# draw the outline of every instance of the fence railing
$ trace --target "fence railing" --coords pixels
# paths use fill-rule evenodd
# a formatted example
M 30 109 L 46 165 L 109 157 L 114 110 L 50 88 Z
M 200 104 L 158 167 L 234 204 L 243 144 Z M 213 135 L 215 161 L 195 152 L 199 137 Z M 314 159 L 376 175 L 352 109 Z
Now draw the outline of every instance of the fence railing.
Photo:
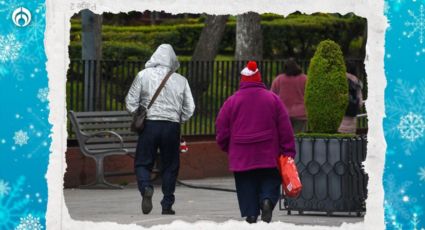
M 136 74 L 144 68 L 144 62 L 136 61 L 81 60 L 72 60 L 69 67 L 67 78 L 67 109 L 77 111 L 102 111 L 125 110 L 125 97 Z M 188 79 L 196 105 L 196 110 L 193 118 L 182 126 L 182 133 L 185 135 L 215 135 L 215 120 L 218 112 L 225 99 L 231 95 L 237 90 L 239 83 L 240 70 L 245 66 L 246 61 L 181 61 L 180 68 L 176 71 Z M 270 88 L 272 82 L 277 75 L 282 72 L 284 60 L 271 60 L 269 61 L 259 61 L 258 66 L 265 84 Z M 363 82 L 366 82 L 363 61 L 354 59 L 346 61 L 355 63 L 358 70 L 356 74 Z M 308 61 L 300 60 L 298 62 L 305 72 L 307 72 Z M 367 126 L 366 122 L 361 121 L 357 123 L 363 128 Z

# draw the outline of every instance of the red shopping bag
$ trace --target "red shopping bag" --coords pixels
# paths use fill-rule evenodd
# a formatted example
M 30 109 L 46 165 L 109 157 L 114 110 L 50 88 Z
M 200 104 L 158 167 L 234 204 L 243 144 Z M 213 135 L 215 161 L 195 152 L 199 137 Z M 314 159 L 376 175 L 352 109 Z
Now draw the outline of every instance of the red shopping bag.
M 294 162 L 293 158 L 282 155 L 280 155 L 278 159 L 278 166 L 282 179 L 282 187 L 285 195 L 289 197 L 296 197 L 301 193 L 302 187 L 301 181 L 300 181 L 298 173 L 295 162 Z

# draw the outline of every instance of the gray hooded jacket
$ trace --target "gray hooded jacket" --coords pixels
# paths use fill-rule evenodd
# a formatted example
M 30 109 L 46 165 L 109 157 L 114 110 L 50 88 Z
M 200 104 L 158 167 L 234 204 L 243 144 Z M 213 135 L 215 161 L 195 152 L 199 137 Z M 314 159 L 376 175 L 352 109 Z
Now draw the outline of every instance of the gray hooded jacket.
M 139 106 L 139 105 L 147 107 L 159 85 L 170 70 L 176 71 L 180 66 L 175 53 L 171 45 L 165 44 L 161 44 L 153 54 L 150 59 L 145 65 L 145 69 L 138 73 L 126 97 L 126 108 L 130 113 L 134 113 Z M 182 123 L 188 120 L 193 114 L 195 106 L 189 85 L 187 79 L 177 73 L 173 73 L 162 90 L 150 109 L 148 110 L 146 119 L 151 120 L 164 120 Z

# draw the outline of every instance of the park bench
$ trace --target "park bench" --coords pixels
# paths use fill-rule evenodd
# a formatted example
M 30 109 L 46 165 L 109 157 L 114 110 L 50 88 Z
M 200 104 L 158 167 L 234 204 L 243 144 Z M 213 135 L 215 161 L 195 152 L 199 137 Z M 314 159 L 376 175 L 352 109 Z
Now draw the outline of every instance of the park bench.
M 117 188 L 122 188 L 122 186 L 111 184 L 105 180 L 105 176 L 117 176 L 134 174 L 134 172 L 129 173 L 111 172 L 104 172 L 104 158 L 108 156 L 117 155 L 126 155 L 134 158 L 136 150 L 138 135 L 130 130 L 130 124 L 132 120 L 132 116 L 126 111 L 107 111 L 85 112 L 79 112 L 69 111 L 68 116 L 71 122 L 74 131 L 82 154 L 86 156 L 94 159 L 96 167 L 96 178 L 94 182 L 90 184 L 80 186 L 80 188 L 94 188 L 98 187 Z M 157 175 L 158 171 L 154 165 L 154 173 Z

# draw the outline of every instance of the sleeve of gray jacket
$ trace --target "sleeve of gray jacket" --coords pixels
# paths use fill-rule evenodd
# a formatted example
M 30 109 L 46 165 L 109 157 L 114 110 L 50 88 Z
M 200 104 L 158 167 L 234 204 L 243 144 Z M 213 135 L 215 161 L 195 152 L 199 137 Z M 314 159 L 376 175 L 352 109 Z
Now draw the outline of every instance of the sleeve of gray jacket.
M 183 99 L 182 111 L 181 120 L 182 123 L 185 122 L 190 119 L 190 118 L 193 114 L 195 109 L 195 106 L 193 98 L 190 87 L 187 81 L 186 82 L 186 83 L 183 95 L 184 98 Z
M 139 106 L 140 97 L 141 91 L 141 82 L 142 80 L 140 72 L 136 77 L 132 84 L 128 93 L 125 100 L 126 104 L 126 108 L 128 112 L 133 113 L 134 113 Z

